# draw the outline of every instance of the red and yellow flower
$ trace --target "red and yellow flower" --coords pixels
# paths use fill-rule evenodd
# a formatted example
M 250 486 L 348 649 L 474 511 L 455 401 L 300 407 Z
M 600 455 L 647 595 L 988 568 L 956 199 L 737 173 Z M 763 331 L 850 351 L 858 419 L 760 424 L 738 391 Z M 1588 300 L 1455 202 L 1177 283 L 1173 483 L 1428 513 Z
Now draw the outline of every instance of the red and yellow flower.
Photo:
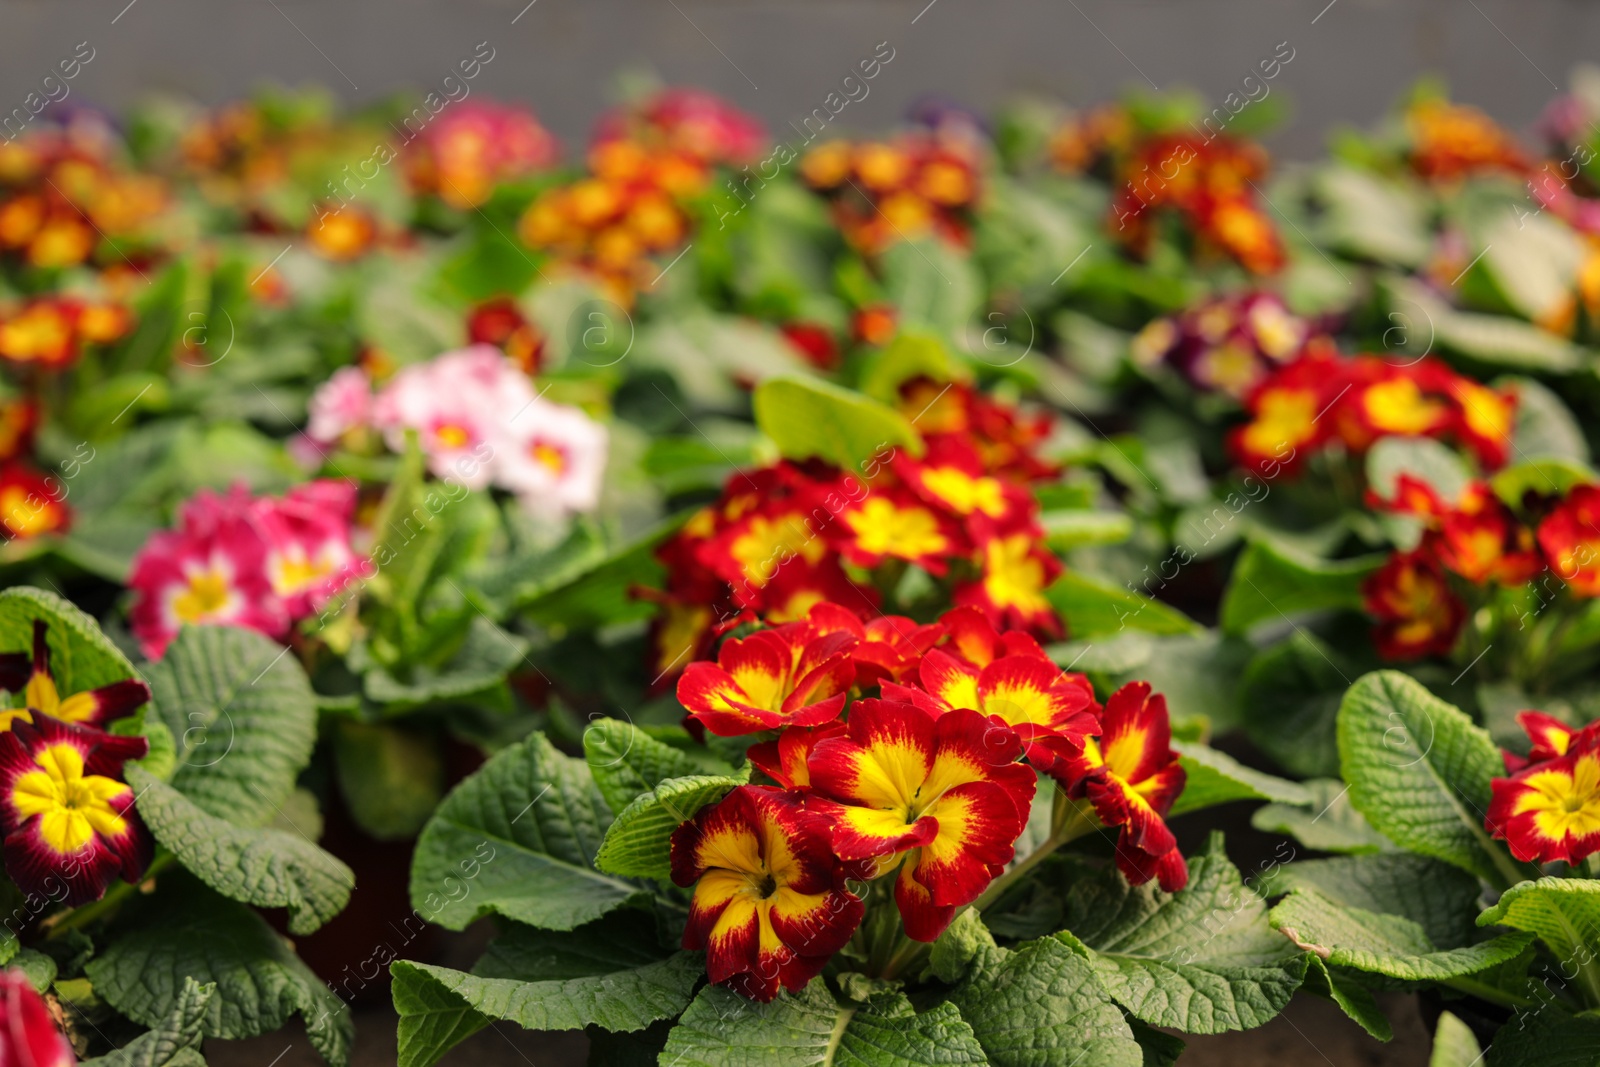
M 0 730 L 9 730 L 16 721 L 29 722 L 35 711 L 67 722 L 98 727 L 129 714 L 149 700 L 151 691 L 143 681 L 129 678 L 62 697 L 50 668 L 50 652 L 47 641 L 48 623 L 37 618 L 33 624 L 31 652 L 0 653 L 0 689 L 22 696 L 23 706 L 15 708 L 0 709 Z
M 470 313 L 467 323 L 468 340 L 470 344 L 488 344 L 499 348 L 528 375 L 538 375 L 543 361 L 546 339 L 539 326 L 524 315 L 514 300 L 503 297 L 481 304 Z
M 814 190 L 828 197 L 838 226 L 850 242 L 866 254 L 877 254 L 896 241 L 936 234 L 964 248 L 970 241 L 971 215 L 981 197 L 980 157 L 972 139 L 935 133 L 910 133 L 891 142 L 831 142 L 813 149 L 801 160 L 800 175 Z
M 1511 134 L 1478 109 L 1436 98 L 1427 98 L 1414 103 L 1405 113 L 1404 122 L 1411 139 L 1409 157 L 1411 166 L 1421 177 L 1434 181 L 1454 181 L 1471 174 L 1495 171 L 1521 175 L 1530 168 L 1527 158 Z
M 0 833 L 4 834 L 5 870 L 25 893 L 45 893 L 55 881 L 65 886 L 65 897 L 57 890 L 51 894 L 71 907 L 99 899 L 115 875 L 131 883 L 141 878 L 153 855 L 153 841 L 134 809 L 134 791 L 122 779 L 124 761 L 145 757 L 149 745 L 143 737 L 119 737 L 33 712 L 30 722 L 14 721 L 11 730 L 0 735 L 0 784 L 5 800 L 0 805 Z
M 0 529 L 6 537 L 22 540 L 47 534 L 65 532 L 71 524 L 72 513 L 60 495 L 61 483 L 18 460 L 0 465 Z
M 58 1027 L 49 1007 L 20 967 L 0 972 L 0 1063 L 13 1064 L 23 1067 L 73 1067 L 77 1062 L 70 1043 Z
M 864 698 L 852 707 L 845 733 L 817 741 L 807 761 L 813 794 L 807 806 L 831 819 L 833 850 L 844 861 L 873 861 L 877 875 L 899 867 L 894 893 L 909 938 L 934 941 L 953 919 L 956 908 L 972 902 L 1013 857 L 1013 845 L 1025 825 L 1036 785 L 1035 773 L 1016 762 L 1024 748 L 1016 733 L 967 708 L 935 716 L 912 704 Z
M 844 707 L 847 692 L 857 672 L 850 654 L 856 639 L 844 632 L 818 633 L 801 621 L 724 642 L 715 664 L 703 661 L 689 664 L 676 686 L 679 700 L 694 719 L 717 736 L 736 736 L 789 726 L 815 726 L 837 719 Z
M 1444 569 L 1426 550 L 1419 549 L 1409 552 L 1395 553 L 1384 565 L 1366 579 L 1362 588 L 1365 609 L 1377 620 L 1372 636 L 1381 656 L 1392 660 L 1410 660 L 1432 655 L 1447 655 L 1455 645 L 1466 616 L 1465 605 L 1450 587 Z
M 797 992 L 822 970 L 831 956 L 846 944 L 860 921 L 864 906 L 845 886 L 846 870 L 832 850 L 827 821 L 807 810 L 795 795 L 767 787 L 739 786 L 718 803 L 702 810 L 673 833 L 670 846 L 672 879 L 677 885 L 694 888 L 682 943 L 687 950 L 706 950 L 708 977 L 756 1001 L 772 1001 L 781 987 Z
M 1164 696 L 1152 693 L 1148 682 L 1129 682 L 1111 696 L 1099 718 L 1098 736 L 1084 740 L 1080 753 L 1052 772 L 1071 798 L 1088 799 L 1101 823 L 1108 827 L 1122 827 L 1116 850 L 1118 866 L 1132 885 L 1142 884 L 1154 877 L 1165 891 L 1176 892 L 1187 883 L 1187 867 L 1164 818 L 1185 785 L 1186 775 L 1171 747 L 1170 723 Z
M 1557 574 L 1578 597 L 1600 597 L 1600 486 L 1580 485 L 1573 488 L 1539 525 L 1537 537 L 1540 546 Z
M 1533 763 L 1508 778 L 1495 778 L 1485 824 L 1497 839 L 1504 839 L 1517 860 L 1544 863 L 1560 860 L 1574 865 L 1600 849 L 1600 752 L 1588 747 Z

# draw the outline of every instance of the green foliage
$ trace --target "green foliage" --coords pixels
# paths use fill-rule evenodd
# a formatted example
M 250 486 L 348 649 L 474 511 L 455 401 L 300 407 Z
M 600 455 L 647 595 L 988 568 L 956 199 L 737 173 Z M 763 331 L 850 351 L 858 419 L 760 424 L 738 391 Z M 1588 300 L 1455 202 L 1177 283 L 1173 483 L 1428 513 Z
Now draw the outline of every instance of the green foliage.
M 200 984 L 192 977 L 187 977 L 170 1013 L 155 1027 L 107 1055 L 83 1062 L 83 1067 L 205 1067 L 200 1051 L 208 1009 L 218 987 L 215 983 Z
M 757 425 L 777 446 L 784 458 L 798 460 L 819 457 L 845 470 L 866 472 L 871 463 L 884 464 L 896 449 L 903 449 L 912 456 L 920 456 L 924 448 L 920 437 L 905 417 L 886 405 L 820 379 L 787 377 L 770 379 L 757 388 L 753 402 Z
M 1226 633 L 1242 635 L 1263 622 L 1291 619 L 1306 612 L 1361 608 L 1361 582 L 1382 563 L 1382 558 L 1374 556 L 1335 561 L 1317 560 L 1268 539 L 1252 539 L 1235 564 L 1220 607 L 1220 625 Z

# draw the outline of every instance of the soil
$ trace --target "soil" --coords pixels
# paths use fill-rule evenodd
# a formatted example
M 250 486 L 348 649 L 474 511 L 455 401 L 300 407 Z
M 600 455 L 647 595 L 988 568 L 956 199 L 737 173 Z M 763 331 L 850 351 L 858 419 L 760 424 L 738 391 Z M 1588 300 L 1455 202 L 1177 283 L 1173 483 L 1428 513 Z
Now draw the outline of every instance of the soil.
M 1380 1045 L 1357 1027 L 1330 1002 L 1300 994 L 1285 1012 L 1257 1030 L 1204 1037 L 1189 1037 L 1178 1067 L 1281 1067 L 1285 1064 L 1319 1067 L 1414 1067 L 1427 1063 L 1431 1042 L 1413 994 L 1379 998 L 1396 1031 L 1394 1041 Z M 474 1035 L 443 1058 L 444 1067 L 579 1067 L 587 1061 L 588 1040 L 579 1032 L 537 1033 L 502 1022 Z M 207 1041 L 204 1052 L 210 1067 L 323 1067 L 298 1026 L 247 1041 Z M 396 1061 L 396 1018 L 391 1009 L 376 1005 L 356 1012 L 357 1037 L 351 1067 L 393 1067 Z

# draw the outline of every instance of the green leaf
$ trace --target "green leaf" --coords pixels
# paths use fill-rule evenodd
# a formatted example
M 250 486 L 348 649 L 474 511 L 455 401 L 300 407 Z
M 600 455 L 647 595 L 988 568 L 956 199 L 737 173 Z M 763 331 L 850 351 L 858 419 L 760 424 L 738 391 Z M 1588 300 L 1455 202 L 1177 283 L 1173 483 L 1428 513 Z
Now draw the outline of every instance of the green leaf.
M 127 780 L 138 796 L 138 812 L 158 842 L 172 853 L 185 868 L 225 897 L 260 907 L 287 907 L 291 933 L 308 935 L 338 914 L 346 906 L 355 881 L 349 867 L 302 836 L 274 829 L 239 827 L 207 813 L 177 790 L 137 767 L 128 767 Z
M 1443 501 L 1456 501 L 1472 479 L 1472 473 L 1457 451 L 1434 439 L 1418 437 L 1385 437 L 1376 442 L 1366 455 L 1365 466 L 1368 486 L 1383 499 L 1395 499 L 1399 475 L 1407 474 L 1433 488 Z
M 1386 1042 L 1393 1039 L 1392 1025 L 1377 1004 L 1370 990 L 1344 974 L 1332 971 L 1319 955 L 1307 954 L 1309 963 L 1305 985 L 1308 990 L 1329 998 L 1349 1017 L 1376 1039 Z
M 1312 796 L 1303 785 L 1249 768 L 1228 755 L 1202 744 L 1174 742 L 1173 746 L 1188 777 L 1184 788 L 1170 813 L 1174 816 L 1219 804 L 1242 800 L 1264 800 L 1295 805 L 1309 804 Z
M 1131 630 L 1160 634 L 1191 634 L 1201 632 L 1202 628 L 1175 608 L 1132 591 L 1074 571 L 1066 571 L 1044 592 L 1047 598 L 1066 624 L 1073 638 L 1079 640 Z
M 338 787 L 357 824 L 368 834 L 380 840 L 402 840 L 416 836 L 443 798 L 445 775 L 444 759 L 434 738 L 387 723 L 366 723 L 344 717 L 335 723 L 332 731 Z
M 586 760 L 598 788 L 613 811 L 620 812 L 666 779 L 691 776 L 707 769 L 703 764 L 685 752 L 654 738 L 628 721 L 598 717 L 583 732 L 583 744 Z
M 399 1015 L 400 1067 L 430 1067 L 451 1047 L 492 1020 L 510 1021 L 530 1030 L 568 1030 L 593 1025 L 609 1031 L 638 1031 L 659 1020 L 675 1017 L 687 1007 L 704 973 L 704 956 L 684 952 L 668 953 L 656 950 L 653 918 L 640 914 L 635 921 L 619 914 L 565 934 L 515 926 L 498 940 L 473 975 L 433 965 L 398 961 L 391 965 L 394 1001 Z
M 1581 426 L 1572 411 L 1557 393 L 1534 379 L 1525 377 L 1509 377 L 1498 380 L 1493 384 L 1503 387 L 1509 386 L 1517 395 L 1516 423 L 1512 435 L 1512 453 L 1518 460 L 1556 459 L 1584 465 L 1590 460 L 1590 451 Z
M 1046 545 L 1058 553 L 1082 546 L 1115 544 L 1127 541 L 1133 533 L 1133 521 L 1129 515 L 1120 511 L 1075 509 L 1071 510 L 1050 510 L 1040 513 L 1039 520 L 1045 531 Z
M 1498 1031 L 1485 1056 L 1486 1067 L 1591 1067 L 1600 1061 L 1600 1019 L 1592 1015 L 1567 1016 L 1558 1011 L 1536 1010 L 1517 1015 Z
M 52 672 L 60 693 L 65 696 L 130 678 L 139 677 L 132 664 L 116 645 L 102 633 L 97 623 L 73 604 L 52 593 L 29 586 L 17 586 L 0 591 L 0 652 L 29 652 L 32 647 L 32 624 L 35 619 L 44 619 L 48 624 L 46 643 L 50 651 Z
M 883 994 L 864 1006 L 840 1006 L 819 977 L 798 994 L 782 994 L 770 1004 L 758 1004 L 718 985 L 704 987 L 672 1030 L 659 1062 L 677 1067 L 915 1067 L 987 1063 L 982 1048 L 954 1005 L 947 1003 L 916 1013 L 903 995 Z
M 1474 1067 L 1482 1061 L 1483 1056 L 1476 1038 L 1471 1029 L 1455 1015 L 1447 1011 L 1440 1014 L 1433 1041 L 1433 1049 L 1427 1067 Z
M 931 329 L 952 340 L 963 339 L 979 316 L 983 298 L 982 282 L 970 258 L 947 242 L 935 239 L 897 240 L 881 255 L 885 294 L 907 327 Z M 1001 365 L 1016 361 L 1014 356 L 1005 360 L 993 359 Z
M 1338 773 L 1336 722 L 1339 705 L 1356 669 L 1337 651 L 1312 634 L 1299 630 L 1258 653 L 1245 668 L 1237 696 L 1244 729 L 1251 740 L 1276 762 L 1295 775 L 1327 778 Z
M 1565 495 L 1573 486 L 1600 481 L 1600 476 L 1584 462 L 1560 458 L 1545 458 L 1512 464 L 1495 474 L 1490 480 L 1490 485 L 1503 502 L 1512 507 L 1521 507 L 1525 496 L 1530 491 L 1542 495 Z
M 1437 949 L 1420 925 L 1404 917 L 1339 904 L 1314 889 L 1295 889 L 1270 911 L 1270 922 L 1297 945 L 1333 964 L 1405 980 L 1440 980 L 1472 974 L 1518 956 L 1532 940 L 1532 935 L 1519 932 L 1452 949 Z
M 9 965 L 22 971 L 34 989 L 41 994 L 47 992 L 52 986 L 58 974 L 58 964 L 53 957 L 31 948 L 21 948 L 12 959 Z
M 308 761 L 315 740 L 316 712 L 313 694 L 301 666 L 290 651 L 258 633 L 237 627 L 185 626 L 161 660 L 146 667 L 155 713 L 177 740 L 177 768 L 171 784 L 210 814 L 241 824 L 259 825 L 270 822 L 293 788 L 296 777 Z
M 801 460 L 817 456 L 847 471 L 861 470 L 876 455 L 881 462 L 894 448 L 903 448 L 912 456 L 921 456 L 924 447 L 920 436 L 907 420 L 895 410 L 868 397 L 818 379 L 785 377 L 769 379 L 756 389 L 753 400 L 756 424 L 774 442 L 785 459 Z
M 1247 887 L 1223 851 L 1221 834 L 1212 833 L 1206 853 L 1189 859 L 1189 885 L 1178 894 L 1164 894 L 1154 882 L 1132 888 L 1115 869 L 1076 872 L 1066 903 L 1065 932 L 1057 936 L 1070 945 L 1084 949 L 1100 981 L 1117 1002 L 1144 1022 L 1194 1033 L 1216 1033 L 1260 1026 L 1280 1012 L 1302 980 L 1305 964 L 1293 947 L 1266 922 L 1266 903 Z
M 994 973 L 963 984 L 951 997 L 995 1067 L 1027 1067 L 1042 1063 L 1091 1063 L 1108 1067 L 1141 1067 L 1144 1054 L 1122 1013 L 1096 979 L 1094 964 L 1060 941 L 1048 938 L 1028 944 L 1007 955 Z
M 1494 841 L 1483 827 L 1492 778 L 1504 772 L 1499 752 L 1487 734 L 1458 709 L 1431 694 L 1419 681 L 1397 671 L 1379 671 L 1362 676 L 1348 691 L 1338 714 L 1338 737 L 1342 775 L 1349 784 L 1351 803 L 1377 831 L 1406 849 L 1445 860 L 1491 882 L 1507 886 L 1524 879 L 1523 871 L 1502 844 Z
M 475 614 L 468 624 L 464 640 L 448 662 L 436 669 L 422 665 L 412 667 L 409 677 L 403 681 L 381 667 L 367 671 L 362 677 L 364 695 L 390 714 L 415 710 L 435 705 L 460 703 L 503 685 L 508 674 L 524 660 L 529 648 L 527 639 L 511 633 L 480 614 Z
M 1600 944 L 1600 881 L 1577 878 L 1542 877 L 1534 881 L 1523 882 L 1506 891 L 1495 905 L 1482 913 L 1477 920 L 1478 926 L 1501 926 L 1534 934 L 1559 960 L 1594 959 L 1594 945 Z M 1589 986 L 1590 997 L 1600 995 L 1591 966 L 1579 967 L 1579 979 Z
M 1361 814 L 1351 806 L 1346 784 L 1336 779 L 1316 779 L 1303 783 L 1313 795 L 1311 805 L 1304 807 L 1276 804 L 1265 805 L 1252 815 L 1252 826 L 1264 832 L 1289 834 L 1306 847 L 1325 852 L 1361 854 L 1395 850 L 1397 846 L 1372 828 Z
M 719 801 L 730 791 L 748 780 L 750 772 L 748 763 L 739 775 L 694 775 L 662 781 L 653 790 L 640 796 L 619 813 L 607 832 L 595 862 L 598 868 L 618 875 L 670 879 L 670 838 L 674 830 L 704 807 Z
M 964 378 L 965 368 L 952 358 L 944 343 L 935 335 L 902 329 L 885 348 L 869 356 L 859 380 L 860 392 L 891 407 L 898 401 L 900 386 L 913 378 L 926 377 L 940 382 Z
M 1481 890 L 1478 881 L 1464 871 L 1429 857 L 1396 852 L 1300 861 L 1278 865 L 1264 873 L 1255 886 L 1264 896 L 1277 897 L 1298 889 L 1314 890 L 1338 905 L 1379 913 L 1398 915 L 1419 924 L 1431 944 L 1444 949 L 1458 948 L 1475 940 L 1474 919 Z
M 1307 612 L 1337 609 L 1358 609 L 1362 606 L 1361 584 L 1384 560 L 1378 555 L 1335 561 L 1315 559 L 1263 538 L 1252 539 L 1237 561 L 1223 595 L 1219 617 L 1224 633 L 1242 635 L 1260 623 L 1279 620 Z
M 287 943 L 247 906 L 228 901 L 183 874 L 165 874 L 158 889 L 84 968 L 97 994 L 119 1012 L 148 1027 L 158 1027 L 181 1006 L 188 978 L 218 987 L 206 1006 L 202 1028 L 205 1036 L 229 1039 L 250 1037 L 279 1029 L 293 1013 L 303 1017 L 312 1046 L 329 1062 L 340 1067 L 348 1061 L 354 1026 L 343 1002 L 295 956 Z
M 993 936 L 976 910 L 967 909 L 958 913 L 952 922 L 933 944 L 929 952 L 927 973 L 948 984 L 955 984 L 974 970 L 991 977 L 1006 953 L 997 946 Z
M 598 872 L 592 863 L 612 817 L 585 763 L 559 753 L 541 733 L 534 736 L 497 754 L 446 797 L 418 839 L 411 874 L 411 903 L 429 921 L 459 931 L 483 915 L 494 913 L 541 928 L 566 931 L 649 896 L 641 886 Z
M 208 1009 L 217 989 L 216 983 L 201 984 L 188 976 L 171 1012 L 155 1027 L 108 1055 L 83 1062 L 82 1067 L 187 1067 L 191 1064 L 203 1064 L 200 1049 Z

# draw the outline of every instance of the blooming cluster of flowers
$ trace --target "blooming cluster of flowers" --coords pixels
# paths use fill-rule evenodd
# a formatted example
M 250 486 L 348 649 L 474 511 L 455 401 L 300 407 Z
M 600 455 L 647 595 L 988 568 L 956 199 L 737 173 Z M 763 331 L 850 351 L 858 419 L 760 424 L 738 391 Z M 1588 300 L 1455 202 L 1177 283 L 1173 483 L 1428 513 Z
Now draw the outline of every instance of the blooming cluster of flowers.
M 360 367 L 343 367 L 316 391 L 309 404 L 310 418 L 300 451 L 314 464 L 334 446 L 365 447 L 379 435 L 392 451 L 404 452 L 408 433 L 414 433 L 433 476 L 476 490 L 494 486 L 513 492 L 531 514 L 553 517 L 592 510 L 598 505 L 607 452 L 607 429 L 577 408 L 548 401 L 534 392 L 528 376 L 495 347 L 479 344 L 399 369 L 376 393 L 369 373 Z
M 1269 274 L 1281 269 L 1286 261 L 1285 247 L 1272 221 L 1261 208 L 1255 185 L 1265 178 L 1269 162 L 1265 151 L 1255 143 L 1220 135 L 1209 139 L 1190 132 L 1150 136 L 1129 153 L 1119 168 L 1110 206 L 1109 223 L 1118 238 L 1135 254 L 1145 254 L 1154 236 L 1157 218 L 1168 210 L 1177 214 L 1195 239 L 1199 255 L 1228 256 L 1253 274 Z
M 14 253 L 30 266 L 48 268 L 72 267 L 90 260 L 103 235 L 112 238 L 135 235 L 166 206 L 165 184 L 151 175 L 122 170 L 111 163 L 109 149 L 95 139 L 52 128 L 0 143 L 0 251 Z
M 535 199 L 519 221 L 519 234 L 526 245 L 551 253 L 563 263 L 597 277 L 620 303 L 630 303 L 633 293 L 655 275 L 649 257 L 678 247 L 688 236 L 691 221 L 682 201 L 706 189 L 714 167 L 734 163 L 758 154 L 763 134 L 758 123 L 706 93 L 672 90 L 603 120 L 588 154 L 588 176 L 548 190 Z
M 1472 587 L 1520 587 L 1547 573 L 1560 581 L 1574 598 L 1600 597 L 1600 486 L 1576 485 L 1562 498 L 1529 499 L 1516 511 L 1502 502 L 1485 482 L 1470 482 L 1455 501 L 1442 500 L 1433 488 L 1408 474 L 1400 474 L 1391 499 L 1381 499 L 1369 493 L 1369 501 L 1380 508 L 1421 520 L 1425 529 L 1417 547 L 1396 553 L 1364 583 L 1364 607 L 1376 619 L 1375 644 L 1385 659 L 1405 660 L 1450 653 L 1470 611 L 1465 593 Z
M 1470 175 L 1498 172 L 1521 176 L 1530 169 L 1529 160 L 1512 134 L 1478 109 L 1430 96 L 1415 102 L 1405 111 L 1404 122 L 1409 138 L 1408 163 L 1420 177 L 1437 182 L 1453 182 Z
M 480 100 L 458 102 L 430 122 L 407 148 L 405 156 L 406 175 L 415 193 L 436 196 L 450 206 L 462 209 L 475 207 L 487 201 L 496 185 L 538 173 L 556 163 L 558 150 L 555 138 L 527 108 Z
M 910 940 L 932 942 L 1006 870 L 1030 813 L 1039 774 L 1048 775 L 1071 802 L 1082 831 L 1118 827 L 1117 865 L 1133 885 L 1156 879 L 1170 893 L 1187 884 L 1187 868 L 1164 817 L 1186 783 L 1173 750 L 1165 701 L 1142 682 L 1127 683 L 1101 707 L 1087 678 L 1060 669 L 1026 632 L 998 632 L 977 608 L 956 608 L 931 625 L 889 615 L 864 624 L 852 610 L 824 601 L 798 620 L 725 641 L 715 661 L 692 664 L 678 682 L 678 697 L 694 721 L 720 737 L 778 733 L 748 750 L 751 761 L 776 784 L 742 786 L 676 829 L 671 842 L 672 879 L 694 891 L 683 946 L 706 951 L 709 977 L 755 1000 L 771 1000 L 781 988 L 799 990 L 849 941 L 863 916 L 864 904 L 848 883 L 893 877 L 892 896 Z
M 222 495 L 204 489 L 181 507 L 177 528 L 154 534 L 134 558 L 127 584 L 136 596 L 130 612 L 130 626 L 149 657 L 159 657 L 184 624 L 227 624 L 254 629 L 278 640 L 286 637 L 292 624 L 316 612 L 366 568 L 351 542 L 357 494 L 352 483 L 336 480 L 316 480 L 295 487 L 281 497 L 253 497 L 243 485 Z
M 250 100 L 229 103 L 197 116 L 185 126 L 177 146 L 177 166 L 210 201 L 250 211 L 294 172 L 296 159 L 328 138 L 331 132 L 325 121 L 274 114 L 261 102 Z M 251 219 L 258 226 L 264 219 Z
M 1517 719 L 1532 743 L 1527 757 L 1503 752 L 1508 777 L 1491 780 L 1492 796 L 1484 824 L 1495 838 L 1505 840 L 1518 861 L 1541 863 L 1560 861 L 1574 865 L 1600 850 L 1600 722 L 1575 730 L 1547 714 L 1530 710 L 1519 713 Z
M 536 375 L 542 367 L 546 338 L 538 324 L 528 318 L 510 297 L 499 297 L 476 306 L 469 314 L 466 326 L 469 345 L 491 345 L 501 350 L 525 374 Z
M 1112 160 L 1130 152 L 1138 137 L 1138 129 L 1126 106 L 1118 102 L 1111 102 L 1086 109 L 1060 124 L 1052 134 L 1047 151 L 1051 161 L 1057 169 L 1070 174 L 1078 174 L 1104 170 Z
M 656 550 L 667 569 L 667 589 L 643 593 L 662 603 L 653 634 L 654 669 L 660 679 L 706 652 L 715 634 L 756 613 L 773 623 L 797 620 L 821 599 L 846 604 L 864 620 L 876 614 L 881 594 L 873 579 L 915 565 L 937 580 L 950 580 L 952 603 L 978 605 L 993 622 L 1058 636 L 1061 623 L 1043 593 L 1062 568 L 1042 545 L 1037 502 L 1025 486 L 1056 471 L 1035 453 L 1050 424 L 1048 416 L 1030 417 L 965 386 L 917 380 L 904 385 L 900 402 L 922 430 L 926 451 L 920 459 L 888 446 L 863 464 L 860 476 L 818 461 L 780 464 L 730 476 L 720 499 L 691 518 L 679 532 Z
M 31 651 L 0 652 L 0 689 L 22 698 L 22 705 L 0 709 L 0 823 L 6 872 L 24 894 L 46 894 L 71 906 L 99 899 L 114 876 L 136 884 L 153 855 L 153 840 L 134 810 L 135 794 L 123 779 L 123 763 L 148 755 L 146 738 L 111 735 L 100 728 L 133 712 L 148 701 L 151 693 L 143 681 L 128 679 L 63 697 L 51 671 L 46 622 L 34 620 Z
M 1198 389 L 1223 393 L 1242 400 L 1272 372 L 1303 354 L 1310 347 L 1331 347 L 1331 339 L 1317 330 L 1315 323 L 1293 314 L 1278 296 L 1261 290 L 1209 298 L 1177 315 L 1153 320 L 1131 342 L 1132 359 L 1145 368 L 1166 363 Z
M 1303 459 L 1313 452 L 1337 442 L 1355 454 L 1363 453 L 1379 439 L 1391 436 L 1425 436 L 1450 442 L 1468 449 L 1486 471 L 1506 463 L 1516 407 L 1516 395 L 1480 383 L 1429 357 L 1402 365 L 1373 356 L 1342 357 L 1323 346 L 1315 346 L 1259 382 L 1244 400 L 1251 421 L 1232 430 L 1228 444 L 1236 461 L 1250 470 Z
M 61 370 L 75 363 L 86 345 L 108 344 L 123 338 L 133 326 L 133 313 L 123 304 L 112 301 L 87 300 L 66 296 L 39 296 L 0 314 L 0 358 L 17 369 L 32 367 L 50 371 Z
M 972 139 L 918 132 L 885 142 L 832 141 L 812 149 L 801 159 L 800 174 L 811 187 L 829 197 L 836 222 L 846 239 L 866 254 L 878 253 L 895 241 L 934 233 L 963 247 L 970 243 L 971 217 L 981 194 L 980 168 L 982 161 Z

